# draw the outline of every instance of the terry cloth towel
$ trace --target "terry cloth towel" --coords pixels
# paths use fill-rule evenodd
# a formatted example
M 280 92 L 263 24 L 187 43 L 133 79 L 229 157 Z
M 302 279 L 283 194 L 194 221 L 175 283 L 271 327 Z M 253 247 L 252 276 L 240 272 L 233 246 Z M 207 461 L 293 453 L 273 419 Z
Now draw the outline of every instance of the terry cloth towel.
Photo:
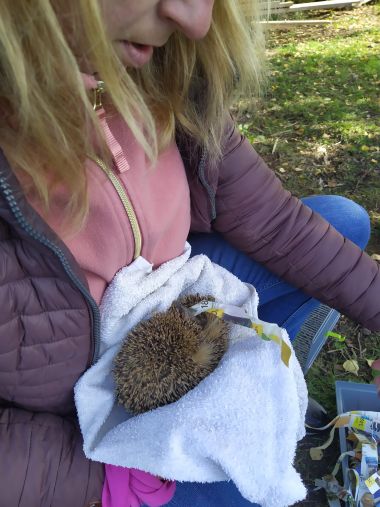
M 304 420 L 307 404 L 307 390 L 301 369 L 293 351 L 288 368 L 280 360 L 280 348 L 276 343 L 262 340 L 250 329 L 237 325 L 231 326 L 229 348 L 216 369 L 197 386 L 176 402 L 136 416 L 132 415 L 116 402 L 114 381 L 112 375 L 112 362 L 128 332 L 143 319 L 148 319 L 153 313 L 165 311 L 178 296 L 197 293 L 213 295 L 216 301 L 241 307 L 256 318 L 258 299 L 255 289 L 200 254 L 190 259 L 190 246 L 186 244 L 185 253 L 152 271 L 152 265 L 140 257 L 129 266 L 119 271 L 105 292 L 100 309 L 102 316 L 100 358 L 80 379 L 75 387 L 75 398 L 86 456 L 93 460 L 124 467 L 136 468 L 168 479 L 180 481 L 211 482 L 232 479 L 244 497 L 265 507 L 283 507 L 291 505 L 305 497 L 306 491 L 293 465 L 297 441 L 304 436 Z M 290 343 L 284 330 L 281 337 Z

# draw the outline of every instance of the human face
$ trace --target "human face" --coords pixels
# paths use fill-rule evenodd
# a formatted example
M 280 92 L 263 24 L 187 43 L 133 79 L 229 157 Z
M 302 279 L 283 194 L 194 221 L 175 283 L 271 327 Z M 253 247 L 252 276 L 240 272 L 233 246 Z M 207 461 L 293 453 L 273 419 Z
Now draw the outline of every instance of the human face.
M 103 14 L 106 27 L 116 51 L 121 60 L 126 67 L 140 68 L 150 60 L 156 47 L 163 46 L 174 32 L 178 31 L 183 33 L 188 38 L 192 40 L 199 40 L 206 36 L 211 24 L 214 0 L 101 0 Z

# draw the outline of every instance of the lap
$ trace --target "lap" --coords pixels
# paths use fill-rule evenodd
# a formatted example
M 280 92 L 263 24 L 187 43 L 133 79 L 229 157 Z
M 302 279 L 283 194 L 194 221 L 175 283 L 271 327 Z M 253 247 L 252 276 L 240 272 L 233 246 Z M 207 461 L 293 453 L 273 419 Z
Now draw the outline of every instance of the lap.
M 243 498 L 232 481 L 227 482 L 208 483 L 207 484 L 186 482 L 182 483 L 177 482 L 177 487 L 175 495 L 166 507 L 261 507 L 257 504 L 254 504 Z
M 301 311 L 306 305 L 311 312 L 312 306 L 308 300 L 314 302 L 299 290 L 283 281 L 264 267 L 230 245 L 218 234 L 196 234 L 189 237 L 189 241 L 192 247 L 192 255 L 204 253 L 214 262 L 223 266 L 244 281 L 251 283 L 255 286 L 259 294 L 261 308 L 267 307 L 268 313 L 272 317 L 272 322 L 277 322 L 274 316 L 283 303 L 285 315 L 287 306 L 289 316 L 305 312 Z M 320 214 L 345 236 L 363 248 L 368 241 L 370 232 L 369 217 L 363 208 L 357 204 L 343 197 L 335 196 L 315 196 L 303 199 L 304 203 Z M 242 497 L 233 482 L 222 482 L 207 484 L 185 482 L 177 484 L 177 492 L 167 507 L 261 507 L 257 504 L 253 504 Z M 266 320 L 271 320 L 263 317 L 259 312 L 260 317 Z

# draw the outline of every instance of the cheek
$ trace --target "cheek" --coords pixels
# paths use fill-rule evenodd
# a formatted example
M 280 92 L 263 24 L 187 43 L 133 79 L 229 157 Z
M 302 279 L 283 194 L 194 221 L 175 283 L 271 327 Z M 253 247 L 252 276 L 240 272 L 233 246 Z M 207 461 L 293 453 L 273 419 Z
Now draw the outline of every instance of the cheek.
M 102 0 L 101 5 L 104 23 L 111 37 L 121 35 L 131 26 L 134 24 L 141 14 L 141 3 L 144 3 L 144 0 L 140 3 L 136 0 Z

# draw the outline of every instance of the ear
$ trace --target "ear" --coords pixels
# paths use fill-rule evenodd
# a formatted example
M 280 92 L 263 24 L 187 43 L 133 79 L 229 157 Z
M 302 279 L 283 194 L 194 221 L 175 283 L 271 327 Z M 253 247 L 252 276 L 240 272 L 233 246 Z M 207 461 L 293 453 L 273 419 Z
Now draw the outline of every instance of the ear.
M 183 305 L 180 301 L 177 300 L 172 303 L 171 308 L 173 308 L 177 310 L 182 318 L 194 318 L 194 315 L 192 311 L 187 307 Z

